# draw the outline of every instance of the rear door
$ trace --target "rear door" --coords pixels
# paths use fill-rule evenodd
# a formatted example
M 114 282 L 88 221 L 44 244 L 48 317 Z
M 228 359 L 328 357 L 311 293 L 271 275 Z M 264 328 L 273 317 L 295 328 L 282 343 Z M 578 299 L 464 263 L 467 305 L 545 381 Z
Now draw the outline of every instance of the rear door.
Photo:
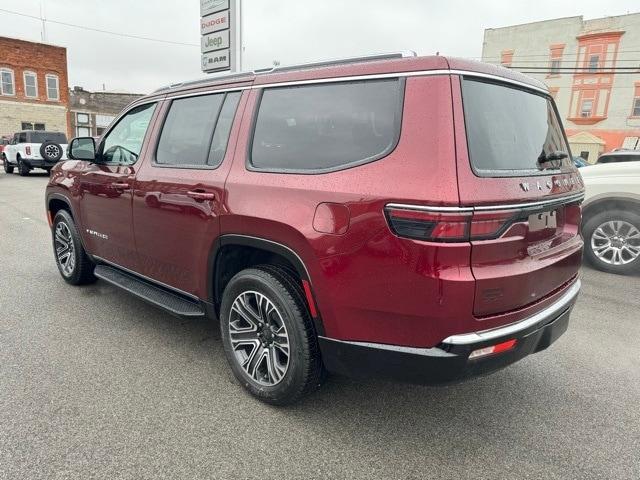
M 582 180 L 571 159 L 571 154 L 552 99 L 543 92 L 521 86 L 469 77 L 454 77 L 454 106 L 456 113 L 459 188 L 461 205 L 473 208 L 471 265 L 476 282 L 474 316 L 484 317 L 512 311 L 533 303 L 561 288 L 576 276 L 581 261 L 582 243 L 579 232 L 581 216 L 580 204 L 583 193 Z
M 224 186 L 233 154 L 234 141 L 229 142 L 235 114 L 241 97 L 241 90 L 175 98 L 166 103 L 163 114 L 164 120 L 154 141 L 155 149 L 136 178 L 133 211 L 134 228 L 140 266 L 139 272 L 148 277 L 182 291 L 206 299 L 205 283 L 208 256 L 219 235 L 219 215 L 224 212 L 225 192 Z

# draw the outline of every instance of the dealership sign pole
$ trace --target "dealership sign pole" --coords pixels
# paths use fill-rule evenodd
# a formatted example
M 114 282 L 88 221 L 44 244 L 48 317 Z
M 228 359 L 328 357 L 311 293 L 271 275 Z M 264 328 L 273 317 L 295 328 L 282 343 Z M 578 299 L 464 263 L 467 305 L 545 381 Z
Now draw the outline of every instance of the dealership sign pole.
M 200 0 L 200 6 L 201 18 L 200 22 L 201 40 L 201 61 L 202 71 L 209 73 L 228 71 L 236 72 L 242 70 L 242 43 L 241 20 L 241 0 Z

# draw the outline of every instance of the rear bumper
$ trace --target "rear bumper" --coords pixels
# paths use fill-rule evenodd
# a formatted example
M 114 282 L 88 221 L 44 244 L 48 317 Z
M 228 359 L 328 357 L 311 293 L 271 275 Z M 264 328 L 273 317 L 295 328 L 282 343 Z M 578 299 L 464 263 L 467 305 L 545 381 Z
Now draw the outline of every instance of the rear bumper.
M 512 364 L 528 355 L 546 349 L 567 330 L 571 310 L 576 300 L 581 286 L 580 280 L 576 280 L 567 290 L 559 300 L 544 310 L 522 321 L 496 329 L 451 336 L 434 348 L 419 348 L 359 342 L 351 342 L 319 337 L 320 346 L 325 366 L 329 371 L 354 377 L 384 377 L 413 383 L 430 384 L 443 384 L 457 382 L 473 376 L 488 374 Z M 469 355 L 476 350 L 516 338 L 516 346 L 508 351 L 497 354 L 470 360 Z
M 52 167 L 58 163 L 60 161 L 62 161 L 62 159 L 58 161 L 47 161 L 43 159 L 32 159 L 24 158 L 23 161 L 26 164 L 31 168 L 47 168 Z

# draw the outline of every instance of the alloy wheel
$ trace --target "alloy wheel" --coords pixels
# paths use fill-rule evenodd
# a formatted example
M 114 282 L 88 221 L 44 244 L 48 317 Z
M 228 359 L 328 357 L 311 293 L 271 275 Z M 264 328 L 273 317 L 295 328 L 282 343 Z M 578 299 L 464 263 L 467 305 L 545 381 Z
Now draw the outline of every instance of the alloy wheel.
M 63 222 L 59 222 L 56 226 L 54 238 L 55 242 L 56 257 L 61 270 L 64 276 L 68 277 L 72 275 L 75 267 L 75 249 L 70 229 L 67 224 Z
M 288 333 L 281 314 L 273 302 L 264 295 L 255 291 L 246 291 L 237 296 L 232 305 L 229 317 L 229 336 L 234 355 L 237 361 L 247 375 L 258 384 L 266 386 L 274 386 L 281 382 L 285 375 L 289 366 L 290 356 Z
M 595 229 L 591 237 L 591 248 L 595 256 L 601 261 L 610 265 L 625 265 L 635 261 L 640 257 L 640 230 L 635 226 L 628 222 L 620 220 L 612 220 L 602 224 Z

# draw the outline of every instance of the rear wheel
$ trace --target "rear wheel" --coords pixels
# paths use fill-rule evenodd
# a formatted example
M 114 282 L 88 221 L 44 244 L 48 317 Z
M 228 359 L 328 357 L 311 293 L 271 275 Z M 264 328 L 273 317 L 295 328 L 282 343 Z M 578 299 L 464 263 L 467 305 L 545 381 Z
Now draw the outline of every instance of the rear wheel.
M 73 285 L 80 285 L 94 282 L 96 279 L 93 273 L 95 266 L 86 253 L 81 242 L 78 232 L 72 217 L 66 210 L 60 210 L 55 216 L 53 224 L 53 247 L 57 266 L 64 280 Z
M 312 321 L 306 307 L 303 294 L 298 282 L 287 269 L 271 266 L 261 266 L 244 270 L 233 277 L 224 291 L 221 308 L 221 332 L 226 357 L 236 378 L 252 395 L 265 402 L 277 405 L 290 404 L 317 388 L 321 382 L 323 369 L 318 345 Z
M 30 170 L 28 166 L 26 165 L 20 157 L 17 158 L 18 168 L 18 172 L 20 176 L 26 176 L 28 175 Z
M 5 157 L 3 153 L 2 159 L 3 161 L 3 165 L 5 173 L 10 174 L 12 174 L 14 170 L 14 166 L 13 166 L 9 164 L 7 159 L 6 156 Z
M 586 247 L 585 252 L 587 258 L 592 265 L 601 270 L 612 273 L 621 274 L 628 274 L 640 270 L 640 215 L 634 212 L 622 210 L 611 210 L 594 215 L 585 223 L 584 230 Z

